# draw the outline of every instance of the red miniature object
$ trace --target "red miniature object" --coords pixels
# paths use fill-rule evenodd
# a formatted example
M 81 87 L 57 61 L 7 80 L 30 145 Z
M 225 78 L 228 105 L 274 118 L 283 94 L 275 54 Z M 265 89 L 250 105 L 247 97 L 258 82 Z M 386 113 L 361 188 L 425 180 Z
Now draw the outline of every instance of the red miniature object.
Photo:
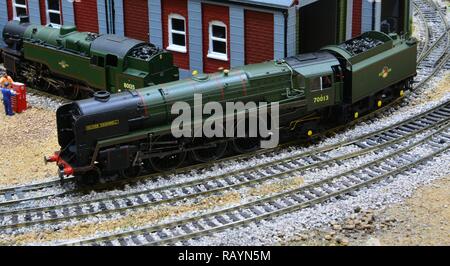
M 12 101 L 13 111 L 16 113 L 21 113 L 27 109 L 26 89 L 26 88 L 25 84 L 17 82 L 13 82 L 12 84 L 12 88 L 16 94 L 15 96 L 12 96 Z
M 65 176 L 69 176 L 74 174 L 74 170 L 70 164 L 65 161 L 61 159 L 60 154 L 59 152 L 55 152 L 52 156 L 48 157 L 44 157 L 44 161 L 47 165 L 47 163 L 55 162 L 57 163 L 60 170 L 59 171 L 59 176 L 62 180 L 64 177 Z

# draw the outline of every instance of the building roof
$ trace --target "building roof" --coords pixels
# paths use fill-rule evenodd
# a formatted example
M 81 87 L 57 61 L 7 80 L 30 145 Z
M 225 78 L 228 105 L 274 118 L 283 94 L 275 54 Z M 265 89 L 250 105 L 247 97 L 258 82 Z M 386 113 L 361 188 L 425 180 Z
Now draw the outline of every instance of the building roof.
M 290 7 L 294 4 L 295 0 L 228 0 L 228 2 L 234 2 L 244 4 L 256 5 L 263 6 L 280 9 L 286 9 Z

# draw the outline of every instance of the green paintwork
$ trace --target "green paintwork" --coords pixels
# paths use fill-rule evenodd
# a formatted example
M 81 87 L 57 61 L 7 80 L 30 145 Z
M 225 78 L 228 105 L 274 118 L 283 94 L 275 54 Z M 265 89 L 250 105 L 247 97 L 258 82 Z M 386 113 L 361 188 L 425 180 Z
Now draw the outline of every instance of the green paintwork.
M 223 105 L 227 102 L 269 102 L 279 102 L 280 108 L 280 117 L 289 113 L 295 112 L 297 119 L 307 116 L 328 107 L 337 107 L 344 103 L 344 89 L 350 89 L 353 94 L 353 103 L 365 97 L 369 97 L 391 85 L 413 77 L 415 73 L 416 48 L 414 44 L 409 44 L 404 40 L 397 40 L 381 33 L 371 32 L 370 35 L 384 40 L 384 44 L 357 56 L 353 56 L 338 46 L 330 46 L 322 49 L 341 56 L 343 62 L 348 61 L 352 83 L 348 85 L 336 79 L 332 68 L 340 65 L 339 60 L 327 53 L 316 53 L 316 60 L 305 60 L 293 67 L 294 64 L 288 64 L 289 60 L 273 61 L 234 68 L 228 72 L 224 71 L 212 74 L 201 74 L 191 78 L 153 86 L 137 90 L 144 103 L 148 117 L 146 127 L 123 136 L 109 138 L 98 143 L 97 149 L 128 142 L 132 140 L 148 138 L 149 135 L 155 136 L 169 134 L 172 121 L 180 114 L 172 115 L 170 110 L 175 102 L 187 102 L 193 111 L 196 107 L 200 109 L 208 102 L 214 101 L 219 102 Z M 311 81 L 317 77 L 332 76 L 332 87 L 311 92 Z M 393 70 L 386 78 L 380 77 L 380 73 L 386 65 Z M 194 94 L 202 94 L 203 100 L 201 106 L 195 106 L 194 99 Z M 288 120 L 279 122 L 282 127 L 290 127 L 290 123 L 296 121 Z M 196 126 L 208 117 L 204 116 L 202 120 L 193 121 L 191 126 Z
M 340 55 L 348 61 L 348 69 L 352 75 L 352 103 L 356 102 L 396 83 L 400 80 L 403 80 L 415 75 L 416 71 L 416 66 L 417 44 L 397 37 L 396 35 L 389 36 L 383 33 L 374 31 L 365 33 L 361 36 L 375 38 L 384 42 L 383 44 L 357 55 L 353 55 L 349 52 L 338 46 L 328 46 L 323 49 Z M 387 76 L 380 75 L 385 68 L 389 72 Z
M 27 60 L 38 62 L 47 66 L 50 71 L 66 78 L 77 79 L 83 78 L 90 87 L 97 88 L 106 88 L 105 69 L 94 65 L 90 65 L 90 58 L 86 57 L 67 51 L 48 48 L 34 43 L 26 42 L 24 44 L 24 55 Z
M 31 24 L 24 33 L 24 53 L 25 59 L 43 64 L 48 67 L 50 71 L 65 78 L 76 80 L 92 88 L 99 90 L 107 90 L 114 93 L 126 90 L 132 90 L 155 84 L 163 83 L 175 80 L 179 77 L 178 68 L 173 65 L 173 58 L 171 54 L 163 51 L 156 53 L 148 61 L 133 57 L 128 54 L 111 54 L 103 50 L 95 50 L 90 47 L 100 38 L 115 41 L 111 44 L 120 46 L 122 42 L 136 43 L 134 47 L 145 46 L 145 43 L 126 38 L 122 38 L 112 35 L 100 35 L 84 32 L 78 32 L 74 26 L 64 26 L 59 29 L 50 27 Z M 107 56 L 116 56 L 118 65 L 107 65 Z M 104 60 L 104 64 L 97 64 L 91 59 L 95 56 Z

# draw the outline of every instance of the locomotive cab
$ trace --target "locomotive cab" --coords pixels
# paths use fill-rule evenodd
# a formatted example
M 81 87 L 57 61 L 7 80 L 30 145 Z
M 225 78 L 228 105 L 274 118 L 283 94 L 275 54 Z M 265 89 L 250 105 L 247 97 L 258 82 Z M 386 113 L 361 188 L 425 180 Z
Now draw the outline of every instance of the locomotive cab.
M 335 56 L 327 52 L 320 52 L 314 53 L 300 55 L 286 59 L 287 63 L 297 72 L 297 81 L 298 91 L 303 90 L 307 100 L 307 109 L 310 111 L 333 105 L 340 101 L 342 88 L 342 84 L 340 63 Z

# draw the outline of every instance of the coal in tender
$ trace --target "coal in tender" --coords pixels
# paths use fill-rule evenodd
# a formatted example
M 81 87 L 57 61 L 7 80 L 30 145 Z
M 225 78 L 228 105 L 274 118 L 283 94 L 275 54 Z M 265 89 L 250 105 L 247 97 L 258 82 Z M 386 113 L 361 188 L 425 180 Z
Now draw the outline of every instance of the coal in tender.
M 383 42 L 379 40 L 373 39 L 366 37 L 362 37 L 364 38 L 353 39 L 346 42 L 340 45 L 340 47 L 348 51 L 354 55 L 360 54 L 365 52 L 373 48 L 382 44 L 383 44 Z
M 91 41 L 91 42 L 95 40 L 99 37 L 99 35 L 95 33 L 88 33 L 87 38 L 86 36 L 86 41 Z
M 159 50 L 156 46 L 152 45 L 144 45 L 146 46 L 141 46 L 134 49 L 130 53 L 132 57 L 139 58 L 143 60 L 150 60 L 151 57 L 159 52 Z

